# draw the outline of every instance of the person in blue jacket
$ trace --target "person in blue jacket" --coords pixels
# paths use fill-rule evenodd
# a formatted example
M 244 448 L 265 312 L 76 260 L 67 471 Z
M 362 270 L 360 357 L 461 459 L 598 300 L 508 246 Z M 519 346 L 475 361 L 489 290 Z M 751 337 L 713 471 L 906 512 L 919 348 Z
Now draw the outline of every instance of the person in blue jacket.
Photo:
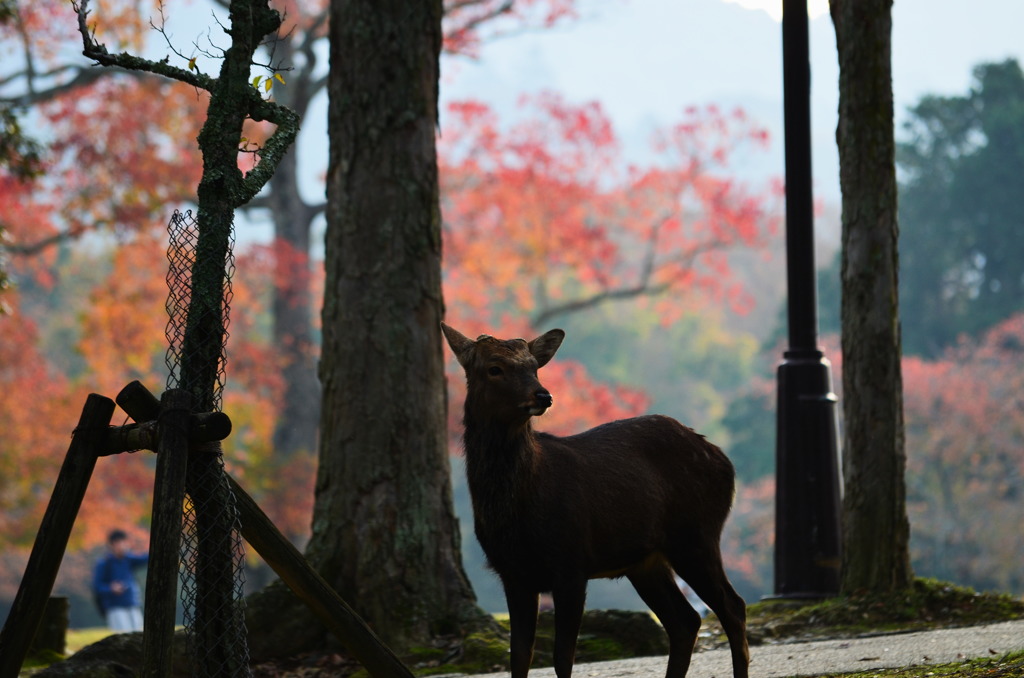
M 105 616 L 108 627 L 115 632 L 141 631 L 143 627 L 140 588 L 134 576 L 134 570 L 145 565 L 148 561 L 148 553 L 131 553 L 128 536 L 123 530 L 115 529 L 108 536 L 109 553 L 99 560 L 95 568 L 93 586 L 98 605 Z

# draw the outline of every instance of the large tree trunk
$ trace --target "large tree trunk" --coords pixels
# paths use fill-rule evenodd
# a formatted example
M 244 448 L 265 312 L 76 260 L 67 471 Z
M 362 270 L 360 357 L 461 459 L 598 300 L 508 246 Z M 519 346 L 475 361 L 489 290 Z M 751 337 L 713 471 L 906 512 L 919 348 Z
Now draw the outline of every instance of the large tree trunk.
M 847 592 L 862 590 L 885 592 L 910 586 L 912 575 L 909 559 L 909 527 L 905 503 L 905 462 L 897 282 L 898 264 L 897 198 L 891 78 L 891 0 L 832 0 L 831 11 L 836 33 L 840 67 L 838 139 L 842 196 L 842 345 L 845 430 L 844 451 L 845 496 L 843 510 L 844 535 L 842 589 Z
M 481 615 L 461 564 L 459 527 L 452 506 L 446 439 L 446 399 L 439 323 L 443 312 L 441 292 L 441 237 L 435 138 L 442 6 L 440 0 L 332 0 L 329 120 L 330 147 L 321 376 L 323 399 L 319 466 L 309 560 L 387 643 L 399 651 L 432 636 L 457 632 Z

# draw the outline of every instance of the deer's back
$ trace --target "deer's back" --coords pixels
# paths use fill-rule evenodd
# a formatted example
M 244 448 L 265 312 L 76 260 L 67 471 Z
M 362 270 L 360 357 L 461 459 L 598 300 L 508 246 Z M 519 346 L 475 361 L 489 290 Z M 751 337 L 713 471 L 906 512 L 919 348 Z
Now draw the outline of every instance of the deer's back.
M 731 505 L 734 486 L 734 468 L 722 450 L 701 435 L 672 418 L 660 415 L 648 415 L 606 423 L 579 434 L 563 438 L 539 434 L 543 458 L 537 473 L 551 479 L 576 477 L 578 481 L 573 484 L 581 494 L 590 491 L 627 503 L 632 503 L 630 498 L 637 495 L 649 505 L 655 505 L 655 499 L 670 511 L 695 507 L 699 504 L 720 514 L 723 521 Z

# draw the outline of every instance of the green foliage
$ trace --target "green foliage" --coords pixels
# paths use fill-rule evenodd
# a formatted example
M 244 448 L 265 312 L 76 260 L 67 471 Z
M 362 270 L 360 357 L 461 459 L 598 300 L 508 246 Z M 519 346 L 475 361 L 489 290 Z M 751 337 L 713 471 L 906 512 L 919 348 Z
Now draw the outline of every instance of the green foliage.
M 739 395 L 731 401 L 721 423 L 729 432 L 729 443 L 727 452 L 736 467 L 737 477 L 742 482 L 752 482 L 775 473 L 776 419 L 774 390 L 763 389 L 749 390 Z
M 5 105 L 0 105 L 0 166 L 4 167 L 13 177 L 21 181 L 26 181 L 38 177 L 42 171 L 40 154 L 41 150 L 39 143 L 24 134 L 18 118 L 15 111 Z
M 936 357 L 965 334 L 974 336 L 1024 308 L 1024 241 L 1019 237 L 1021 226 L 1019 198 L 1024 174 L 1024 75 L 1016 59 L 980 65 L 975 68 L 973 88 L 964 96 L 924 96 L 910 111 L 897 152 L 900 183 L 899 206 L 900 244 L 900 306 L 904 354 Z M 838 257 L 819 273 L 820 326 L 823 333 L 839 332 L 840 261 Z
M 910 111 L 911 119 L 905 124 L 906 140 L 898 146 L 897 158 L 903 178 L 900 192 L 901 264 L 901 305 L 906 353 L 931 356 L 955 342 L 960 333 L 974 335 L 1024 308 L 1024 242 L 1021 238 L 1020 195 L 1024 173 L 1024 74 L 1015 59 L 999 63 L 981 64 L 974 69 L 974 85 L 966 95 L 949 97 L 925 96 Z
M 22 665 L 22 669 L 35 669 L 47 667 L 53 664 L 65 660 L 64 656 L 51 650 L 41 650 L 30 653 L 25 659 Z
M 728 331 L 720 314 L 708 308 L 685 315 L 670 326 L 663 326 L 656 311 L 636 305 L 610 304 L 603 307 L 557 320 L 572 339 L 562 346 L 560 357 L 581 362 L 592 377 L 598 380 L 642 389 L 650 400 L 648 411 L 669 415 L 698 430 L 723 447 L 729 447 L 726 429 L 720 425 L 731 397 L 746 386 L 754 373 L 758 343 L 752 336 Z
M 12 109 L 4 105 L 0 105 L 0 168 L 7 174 L 19 182 L 29 182 L 41 174 L 40 146 L 36 141 L 24 135 L 16 114 Z M 5 259 L 3 255 L 4 225 L 0 216 L 0 315 L 5 314 L 5 307 L 2 301 L 2 294 L 9 288 L 10 282 L 5 269 Z M 0 23 L 8 20 L 13 12 L 14 2 L 0 1 Z
M 840 305 L 841 301 L 841 277 L 840 273 L 842 253 L 838 251 L 830 263 L 820 269 L 817 274 L 819 306 L 819 332 L 824 335 L 832 334 L 839 335 L 841 331 Z M 904 304 L 901 302 L 901 314 L 904 310 Z M 785 316 L 783 312 L 782 321 L 784 328 Z

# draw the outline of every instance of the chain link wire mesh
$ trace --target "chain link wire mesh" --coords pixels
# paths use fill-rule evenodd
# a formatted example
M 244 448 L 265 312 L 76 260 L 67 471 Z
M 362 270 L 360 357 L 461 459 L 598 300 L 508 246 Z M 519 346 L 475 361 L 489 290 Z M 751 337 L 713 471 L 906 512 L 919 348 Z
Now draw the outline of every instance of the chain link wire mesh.
M 199 677 L 251 677 L 244 619 L 244 554 L 235 499 L 227 483 L 220 442 L 198 445 L 189 454 L 181 546 L 181 597 L 184 608 L 184 623 L 192 658 L 192 675 Z M 223 269 L 223 283 L 220 290 L 193 289 L 200 240 L 198 221 L 191 211 L 176 211 L 169 221 L 167 326 L 166 331 L 168 346 L 166 361 L 169 372 L 167 388 L 183 388 L 193 393 L 201 411 L 205 402 L 218 412 L 221 408 L 225 378 L 226 350 L 234 264 L 232 231 L 223 262 L 214 262 Z M 205 295 L 209 298 L 219 292 L 219 302 L 205 312 L 213 314 L 211 318 L 189 317 L 203 304 L 193 305 L 193 296 Z M 199 349 L 190 353 L 185 345 L 198 346 L 195 340 L 189 343 L 186 334 L 198 326 L 211 323 L 215 331 L 198 343 Z M 198 388 L 209 389 L 194 373 L 214 374 L 211 393 L 197 393 Z M 212 337 L 219 337 L 219 349 L 213 352 L 209 344 Z
M 190 386 L 182 372 L 181 367 L 188 357 L 185 353 L 185 333 L 189 323 L 189 313 L 193 294 L 192 273 L 195 266 L 199 241 L 198 221 L 190 209 L 184 212 L 175 210 L 168 225 L 169 238 L 167 283 L 169 292 L 166 308 L 169 318 L 165 332 L 168 344 L 165 360 L 168 371 L 167 388 L 184 388 L 188 391 Z M 220 411 L 225 383 L 226 349 L 230 312 L 230 304 L 233 298 L 232 281 L 235 269 L 233 252 L 234 242 L 232 233 L 224 266 L 224 279 L 219 321 L 222 332 L 219 349 L 217 353 L 216 376 L 212 397 L 213 410 Z M 193 323 L 198 324 L 199 318 L 192 318 Z

